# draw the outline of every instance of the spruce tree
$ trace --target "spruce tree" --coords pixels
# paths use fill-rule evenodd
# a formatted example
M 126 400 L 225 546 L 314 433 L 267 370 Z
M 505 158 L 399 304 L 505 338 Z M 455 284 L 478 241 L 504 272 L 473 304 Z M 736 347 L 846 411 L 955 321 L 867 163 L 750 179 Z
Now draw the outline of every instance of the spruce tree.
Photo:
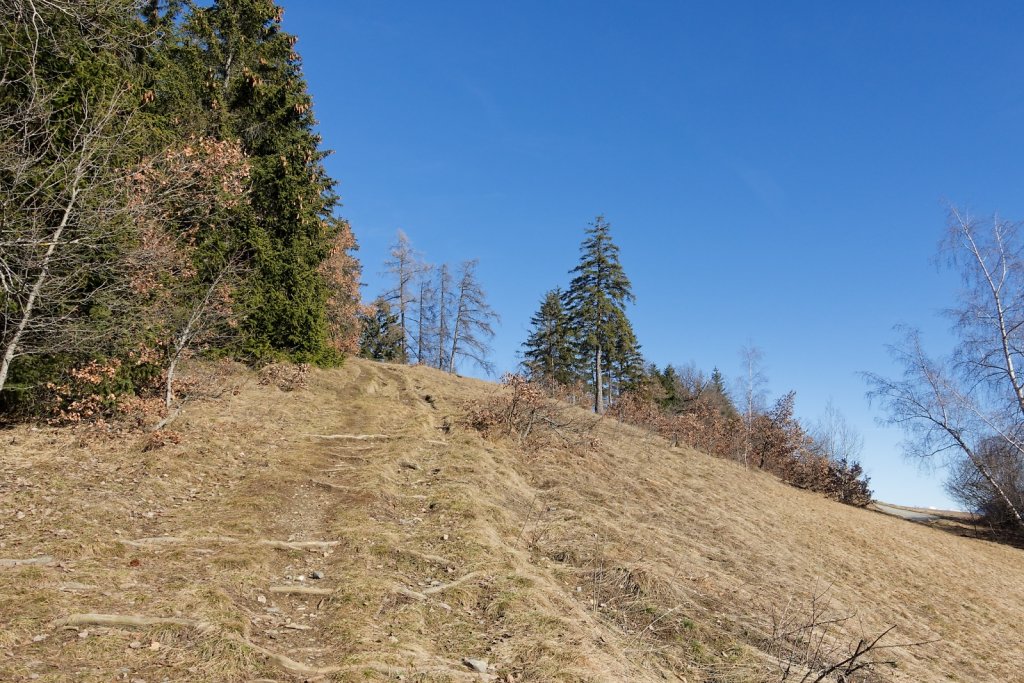
M 530 380 L 568 385 L 575 381 L 575 360 L 567 317 L 563 305 L 563 293 L 557 288 L 546 293 L 537 313 L 531 319 L 532 329 L 526 341 L 524 354 L 523 367 Z
M 615 346 L 622 345 L 626 337 L 632 334 L 625 311 L 625 303 L 634 301 L 630 282 L 619 261 L 619 247 L 613 243 L 610 233 L 610 224 L 599 215 L 586 231 L 586 236 L 581 246 L 580 262 L 570 273 L 574 275 L 564 300 L 571 328 L 574 332 L 577 355 L 581 365 L 588 368 L 593 382 L 596 412 L 603 413 L 605 406 L 605 375 L 609 362 L 613 362 L 618 351 Z
M 646 378 L 646 373 L 643 359 L 638 342 L 630 322 L 623 313 L 616 326 L 616 335 L 609 347 L 607 354 L 607 372 L 609 387 L 609 399 L 631 391 L 638 391 L 643 385 Z
M 245 350 L 258 358 L 284 354 L 296 359 L 329 362 L 337 357 L 331 338 L 328 304 L 331 295 L 322 265 L 338 244 L 351 245 L 347 224 L 333 215 L 339 199 L 322 163 L 328 152 L 321 151 L 300 57 L 294 49 L 296 38 L 281 29 L 283 10 L 270 0 L 217 0 L 207 7 L 193 7 L 180 23 L 180 40 L 167 48 L 175 54 L 161 82 L 172 96 L 187 90 L 182 81 L 189 79 L 203 114 L 196 123 L 221 140 L 240 140 L 251 167 L 251 201 L 239 209 L 228 229 L 244 254 L 249 273 L 239 299 L 244 314 Z M 174 104 L 179 125 L 189 104 Z M 348 278 L 358 278 L 353 260 Z

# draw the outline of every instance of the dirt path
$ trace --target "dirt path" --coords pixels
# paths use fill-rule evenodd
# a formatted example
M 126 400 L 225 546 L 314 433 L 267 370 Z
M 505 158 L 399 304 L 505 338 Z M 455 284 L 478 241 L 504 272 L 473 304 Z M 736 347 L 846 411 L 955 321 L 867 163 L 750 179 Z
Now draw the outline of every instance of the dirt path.
M 193 411 L 184 418 L 190 441 L 143 454 L 112 441 L 84 446 L 95 457 L 76 462 L 69 443 L 65 462 L 40 463 L 32 458 L 44 442 L 69 436 L 52 429 L 26 433 L 28 442 L 5 450 L 6 476 L 0 482 L 16 510 L 13 528 L 0 527 L 0 558 L 21 558 L 0 569 L 0 680 L 61 680 L 74 673 L 78 680 L 179 680 L 183 670 L 191 680 L 244 680 L 260 677 L 310 678 L 425 673 L 448 679 L 490 680 L 491 676 L 475 672 L 457 656 L 441 657 L 415 643 L 401 643 L 387 632 L 390 613 L 407 611 L 452 612 L 441 599 L 447 585 L 468 574 L 458 562 L 440 555 L 445 533 L 428 533 L 432 490 L 439 481 L 446 442 L 434 425 L 436 409 L 404 374 L 382 367 L 352 365 L 347 382 L 337 383 L 337 402 L 309 405 L 309 396 L 297 390 L 290 401 L 258 401 L 258 392 L 277 392 L 273 387 L 247 387 L 254 396 L 221 410 Z M 58 506 L 55 493 L 73 490 L 81 508 Z M 392 403 L 392 411 L 366 410 L 359 397 Z

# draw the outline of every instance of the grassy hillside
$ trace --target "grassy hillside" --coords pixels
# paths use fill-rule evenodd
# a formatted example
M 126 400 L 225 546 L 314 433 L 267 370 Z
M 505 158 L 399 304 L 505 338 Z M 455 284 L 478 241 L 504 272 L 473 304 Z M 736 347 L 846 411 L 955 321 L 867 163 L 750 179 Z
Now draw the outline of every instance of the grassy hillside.
M 1018 623 L 1024 592 L 1021 550 L 955 536 L 866 510 L 841 506 L 736 465 L 667 444 L 609 420 L 594 426 L 598 443 L 584 451 L 524 451 L 511 441 L 487 440 L 457 424 L 468 403 L 478 404 L 498 390 L 492 385 L 421 369 L 352 361 L 337 371 L 312 371 L 302 387 L 238 372 L 236 389 L 217 401 L 189 405 L 160 442 L 138 436 L 98 439 L 65 430 L 22 427 L 0 432 L 0 680 L 105 681 L 405 680 L 410 681 L 780 681 L 781 666 L 804 641 L 813 614 L 828 624 L 810 634 L 833 662 L 891 627 L 873 658 L 895 661 L 895 667 L 869 667 L 858 680 L 1000 682 L 1021 680 L 1024 646 Z M 486 660 L 486 673 L 475 673 L 465 659 Z

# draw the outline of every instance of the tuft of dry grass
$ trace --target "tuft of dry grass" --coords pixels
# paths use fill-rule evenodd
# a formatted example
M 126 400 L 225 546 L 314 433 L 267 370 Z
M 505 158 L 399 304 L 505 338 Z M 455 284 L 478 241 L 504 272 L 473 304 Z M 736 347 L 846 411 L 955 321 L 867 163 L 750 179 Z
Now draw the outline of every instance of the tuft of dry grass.
M 275 369 L 260 376 L 237 368 L 230 394 L 188 405 L 173 424 L 174 438 L 104 437 L 75 430 L 23 426 L 0 432 L 0 560 L 52 559 L 35 563 L 0 563 L 0 680 L 164 680 L 215 681 L 289 680 L 548 681 L 779 681 L 779 615 L 828 585 L 829 611 L 847 618 L 829 628 L 836 649 L 894 626 L 885 656 L 897 665 L 867 672 L 862 681 L 1008 681 L 1018 678 L 1024 656 L 1015 621 L 1024 597 L 1021 551 L 836 504 L 740 466 L 668 444 L 640 430 L 603 419 L 585 449 L 565 449 L 555 440 L 524 450 L 516 437 L 485 438 L 460 426 L 468 405 L 488 402 L 498 387 L 420 367 L 405 368 L 352 359 L 337 371 Z M 61 625 L 61 618 L 91 613 L 171 619 L 153 625 Z M 474 673 L 464 659 L 488 660 L 487 674 Z M 590 420 L 586 412 L 562 406 L 566 419 Z M 282 666 L 283 657 L 304 667 L 302 672 Z

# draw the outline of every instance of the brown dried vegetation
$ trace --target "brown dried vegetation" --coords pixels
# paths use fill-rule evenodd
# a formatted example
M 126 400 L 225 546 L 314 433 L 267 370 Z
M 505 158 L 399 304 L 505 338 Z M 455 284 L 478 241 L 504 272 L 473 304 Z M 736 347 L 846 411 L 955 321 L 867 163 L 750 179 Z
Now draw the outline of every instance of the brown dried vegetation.
M 483 405 L 513 391 L 421 367 L 398 367 L 354 359 L 338 370 L 308 370 L 289 392 L 240 368 L 219 400 L 189 403 L 158 448 L 141 438 L 97 438 L 80 430 L 19 426 L 1 432 L 0 455 L 0 679 L 103 681 L 119 679 L 214 681 L 288 680 L 547 681 L 694 681 L 748 682 L 780 680 L 785 653 L 776 637 L 808 623 L 809 587 L 829 585 L 829 614 L 853 618 L 828 626 L 834 663 L 895 624 L 878 655 L 897 666 L 858 671 L 849 681 L 1009 681 L 1024 667 L 1015 629 L 1017 608 L 1024 598 L 1019 550 L 951 535 L 827 500 L 730 461 L 671 445 L 649 431 L 558 404 L 555 421 L 592 425 L 593 446 L 575 453 L 552 441 L 531 451 L 499 420 L 489 437 L 458 426 L 468 403 Z M 462 663 L 465 658 L 487 660 L 487 674 L 475 673 Z M 789 605 L 793 628 L 779 628 Z

